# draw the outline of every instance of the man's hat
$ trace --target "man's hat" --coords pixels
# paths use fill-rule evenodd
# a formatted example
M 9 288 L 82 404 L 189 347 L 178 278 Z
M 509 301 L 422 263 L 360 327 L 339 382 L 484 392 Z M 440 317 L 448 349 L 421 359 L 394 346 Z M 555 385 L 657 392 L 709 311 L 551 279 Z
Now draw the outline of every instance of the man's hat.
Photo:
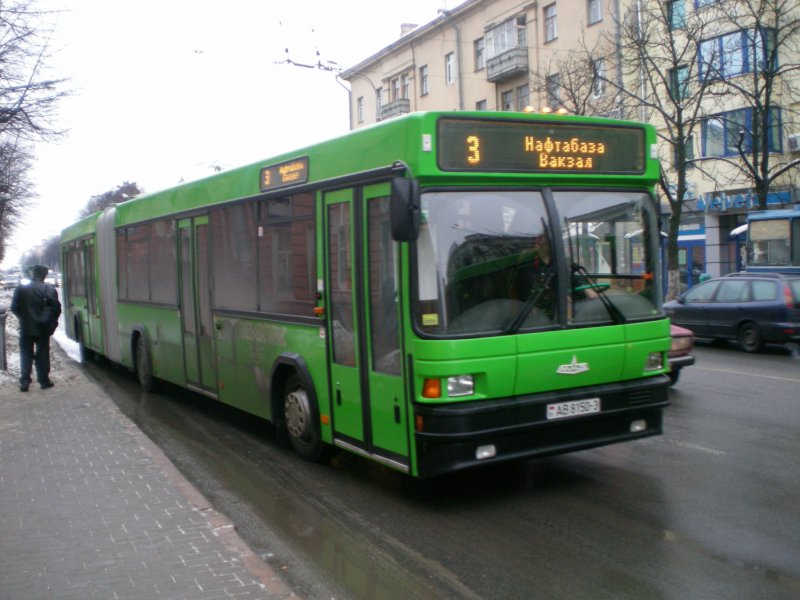
M 43 280 L 47 275 L 49 271 L 48 267 L 44 265 L 36 264 L 38 265 L 32 265 L 26 268 L 26 270 L 32 278 L 42 279 Z

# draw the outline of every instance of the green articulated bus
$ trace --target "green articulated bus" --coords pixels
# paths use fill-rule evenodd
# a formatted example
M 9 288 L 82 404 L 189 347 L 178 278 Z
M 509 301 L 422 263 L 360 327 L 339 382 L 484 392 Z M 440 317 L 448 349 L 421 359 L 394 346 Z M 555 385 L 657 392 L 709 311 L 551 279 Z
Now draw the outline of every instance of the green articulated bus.
M 161 380 L 185 387 L 273 422 L 278 438 L 288 440 L 301 457 L 317 460 L 334 448 L 350 451 L 421 478 L 484 464 L 568 452 L 660 434 L 669 389 L 665 370 L 670 328 L 661 308 L 658 207 L 654 194 L 659 175 L 654 128 L 642 124 L 577 116 L 480 112 L 413 113 L 272 159 L 118 204 L 64 229 L 61 244 L 67 327 L 85 357 L 99 354 L 134 371 L 145 391 Z

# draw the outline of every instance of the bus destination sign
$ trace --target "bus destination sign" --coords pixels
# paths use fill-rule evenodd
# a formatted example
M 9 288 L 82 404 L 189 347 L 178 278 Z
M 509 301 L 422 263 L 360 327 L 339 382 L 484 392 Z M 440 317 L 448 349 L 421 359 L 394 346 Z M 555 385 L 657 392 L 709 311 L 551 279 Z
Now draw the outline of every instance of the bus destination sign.
M 260 172 L 260 190 L 264 192 L 292 185 L 301 184 L 308 181 L 308 157 L 302 157 L 296 159 L 262 168 Z
M 503 172 L 636 174 L 644 173 L 646 167 L 645 132 L 642 128 L 579 123 L 480 120 L 466 119 L 440 119 L 438 126 L 437 154 L 439 167 L 446 171 L 480 171 Z

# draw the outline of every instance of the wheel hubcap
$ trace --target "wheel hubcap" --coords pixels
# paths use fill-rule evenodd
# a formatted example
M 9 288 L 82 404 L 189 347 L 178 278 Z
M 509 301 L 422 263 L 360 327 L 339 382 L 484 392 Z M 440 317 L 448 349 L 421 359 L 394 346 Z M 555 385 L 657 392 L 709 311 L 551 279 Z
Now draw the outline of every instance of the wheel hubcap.
M 284 409 L 286 426 L 290 436 L 296 439 L 301 439 L 307 437 L 308 429 L 310 421 L 310 412 L 308 400 L 306 393 L 301 389 L 288 393 L 285 400 Z

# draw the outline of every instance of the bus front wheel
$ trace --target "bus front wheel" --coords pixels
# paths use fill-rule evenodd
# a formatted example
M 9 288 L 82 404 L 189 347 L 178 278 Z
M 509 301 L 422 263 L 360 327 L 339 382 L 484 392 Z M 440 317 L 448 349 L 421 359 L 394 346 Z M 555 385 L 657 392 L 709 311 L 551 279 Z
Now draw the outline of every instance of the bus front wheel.
M 294 372 L 287 380 L 283 397 L 283 414 L 285 427 L 291 444 L 297 454 L 306 460 L 319 461 L 325 453 L 325 445 L 321 438 L 319 421 L 314 405 L 298 375 Z

